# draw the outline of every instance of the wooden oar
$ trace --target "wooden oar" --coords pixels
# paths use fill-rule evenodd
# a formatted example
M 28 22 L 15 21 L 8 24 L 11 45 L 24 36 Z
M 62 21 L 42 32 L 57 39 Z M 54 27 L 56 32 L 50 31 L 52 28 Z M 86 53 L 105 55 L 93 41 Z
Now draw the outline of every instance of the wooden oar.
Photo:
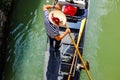
M 89 80 L 92 80 L 92 78 L 85 64 L 80 52 L 77 46 L 77 45 L 72 37 L 70 33 L 69 34 L 69 35 L 74 46 L 76 50 L 81 61 L 83 65 L 88 76 Z M 87 20 L 85 19 L 87 18 L 83 19 L 83 20 Z M 66 26 L 67 28 L 69 27 L 67 26 Z
M 80 29 L 77 42 L 77 47 L 78 47 L 80 42 L 83 31 L 85 26 L 86 20 L 87 19 L 83 19 L 80 26 Z M 72 62 L 72 66 L 71 64 L 69 75 L 67 80 L 70 80 L 71 75 L 75 61 L 77 53 L 77 51 L 75 50 Z

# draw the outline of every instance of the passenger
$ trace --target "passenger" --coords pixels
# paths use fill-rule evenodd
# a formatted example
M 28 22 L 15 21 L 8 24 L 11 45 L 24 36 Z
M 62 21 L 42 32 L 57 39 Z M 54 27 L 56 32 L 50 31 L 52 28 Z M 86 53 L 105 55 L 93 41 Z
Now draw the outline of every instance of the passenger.
M 49 42 L 50 46 L 49 50 L 50 54 L 47 68 L 46 77 L 47 75 L 47 80 L 58 80 L 57 77 L 58 77 L 58 73 L 60 64 L 60 54 L 59 50 L 61 39 L 65 37 L 69 32 L 70 34 L 70 29 L 66 29 L 64 33 L 62 34 L 59 33 L 59 26 L 63 26 L 66 25 L 66 16 L 59 10 L 61 9 L 58 5 L 53 9 L 54 6 L 52 5 L 45 5 L 43 6 L 44 16 L 44 26 L 45 24 L 46 33 L 50 42 L 50 44 Z M 50 13 L 48 9 L 52 9 L 50 11 Z

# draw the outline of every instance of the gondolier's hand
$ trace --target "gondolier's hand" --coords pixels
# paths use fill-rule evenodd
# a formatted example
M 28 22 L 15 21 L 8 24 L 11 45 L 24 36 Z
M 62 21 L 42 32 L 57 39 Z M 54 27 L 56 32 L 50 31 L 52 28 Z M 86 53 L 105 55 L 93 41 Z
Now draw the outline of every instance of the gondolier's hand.
M 69 28 L 66 28 L 65 32 L 68 34 L 71 32 Z
M 64 33 L 57 36 L 55 36 L 55 38 L 58 42 L 59 41 L 63 38 L 68 34 L 71 32 L 69 28 L 66 28 L 66 29 Z

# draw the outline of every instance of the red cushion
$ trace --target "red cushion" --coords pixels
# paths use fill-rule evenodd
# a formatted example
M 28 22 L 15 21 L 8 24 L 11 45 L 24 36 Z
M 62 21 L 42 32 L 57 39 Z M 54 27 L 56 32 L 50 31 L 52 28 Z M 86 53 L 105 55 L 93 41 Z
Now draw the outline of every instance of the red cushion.
M 71 5 L 66 5 L 63 11 L 63 13 L 69 15 L 74 16 L 77 10 L 77 8 Z

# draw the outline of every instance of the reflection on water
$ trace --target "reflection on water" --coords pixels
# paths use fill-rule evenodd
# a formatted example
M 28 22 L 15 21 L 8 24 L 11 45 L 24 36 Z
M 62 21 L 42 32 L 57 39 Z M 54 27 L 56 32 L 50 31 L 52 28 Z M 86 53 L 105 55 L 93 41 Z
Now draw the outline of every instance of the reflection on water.
M 37 0 L 28 0 L 22 1 L 24 0 L 18 0 L 18 1 L 13 9 L 12 16 L 11 14 L 10 21 L 10 32 L 8 40 L 8 45 L 7 50 L 8 52 L 7 59 L 4 76 L 4 80 L 43 80 L 43 62 L 44 56 L 45 46 L 42 45 L 46 43 L 45 29 L 44 31 L 43 22 L 42 23 L 43 19 L 42 7 L 43 3 L 46 3 L 43 1 L 41 2 Z

